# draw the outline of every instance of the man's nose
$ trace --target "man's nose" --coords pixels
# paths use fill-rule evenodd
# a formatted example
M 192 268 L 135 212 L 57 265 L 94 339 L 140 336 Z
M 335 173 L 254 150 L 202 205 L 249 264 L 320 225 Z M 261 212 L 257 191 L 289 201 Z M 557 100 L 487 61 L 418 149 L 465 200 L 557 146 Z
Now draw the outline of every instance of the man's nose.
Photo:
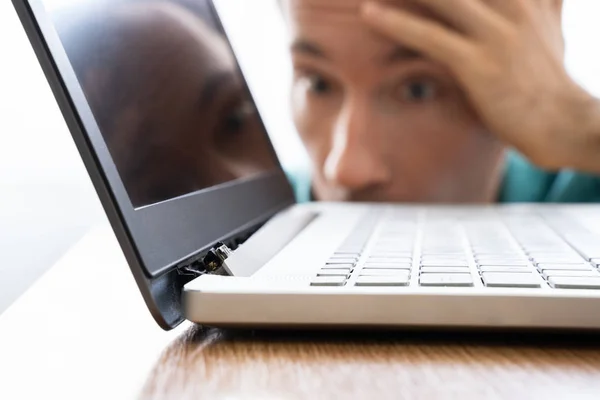
M 383 152 L 384 145 L 381 141 L 385 139 L 377 130 L 366 102 L 352 101 L 346 104 L 336 122 L 330 150 L 324 166 L 324 175 L 330 182 L 348 189 L 357 190 L 387 183 L 392 176 L 386 164 Z

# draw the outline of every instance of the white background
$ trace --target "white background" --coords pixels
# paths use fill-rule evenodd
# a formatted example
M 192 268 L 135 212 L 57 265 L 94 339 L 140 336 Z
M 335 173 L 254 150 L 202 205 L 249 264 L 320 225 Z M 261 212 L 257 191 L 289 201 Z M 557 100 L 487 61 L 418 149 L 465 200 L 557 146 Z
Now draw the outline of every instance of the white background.
M 0 312 L 21 292 L 55 262 L 59 256 L 91 226 L 104 218 L 101 208 L 43 75 L 10 2 L 2 0 L 0 6 Z M 291 69 L 286 54 L 286 42 L 284 26 L 274 0 L 219 0 L 225 21 L 266 123 L 278 151 L 286 166 L 293 167 L 305 163 L 305 156 L 295 136 L 289 117 L 288 89 Z M 573 76 L 592 93 L 600 97 L 600 3 L 596 0 L 566 0 L 565 27 L 567 43 L 567 65 Z M 76 0 L 54 0 L 57 4 Z

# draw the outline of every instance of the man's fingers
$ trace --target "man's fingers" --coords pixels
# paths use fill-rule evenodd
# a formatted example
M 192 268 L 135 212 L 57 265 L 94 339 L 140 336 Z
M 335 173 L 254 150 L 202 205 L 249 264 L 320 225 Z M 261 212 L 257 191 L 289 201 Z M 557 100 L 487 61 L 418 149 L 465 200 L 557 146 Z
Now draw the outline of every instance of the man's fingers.
M 479 37 L 485 37 L 494 32 L 494 29 L 501 28 L 505 21 L 503 14 L 491 7 L 490 1 L 480 0 L 411 0 L 416 4 L 422 5 L 444 21 L 461 31 L 472 36 Z
M 492 8 L 509 20 L 512 21 L 516 21 L 521 19 L 525 11 L 524 5 L 527 4 L 522 0 L 484 0 L 490 8 Z
M 555 11 L 562 10 L 563 6 L 564 0 L 538 0 L 541 4 Z
M 468 59 L 473 52 L 473 45 L 465 38 L 458 33 L 434 21 L 399 9 L 373 2 L 368 2 L 363 5 L 362 13 L 367 23 L 375 30 L 410 48 L 419 52 L 452 69 L 459 61 Z

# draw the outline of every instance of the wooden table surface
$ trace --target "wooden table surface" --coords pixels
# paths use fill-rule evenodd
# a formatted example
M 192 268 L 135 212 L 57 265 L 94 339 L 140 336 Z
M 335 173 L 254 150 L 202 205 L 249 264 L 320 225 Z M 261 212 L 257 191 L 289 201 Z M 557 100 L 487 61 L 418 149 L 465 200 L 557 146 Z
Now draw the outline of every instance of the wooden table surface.
M 414 399 L 448 398 L 499 399 L 600 399 L 600 335 L 541 335 L 410 332 L 309 332 L 245 331 L 202 329 L 187 323 L 172 332 L 164 332 L 154 324 L 142 301 L 109 227 L 103 226 L 91 232 L 6 312 L 0 316 L 0 399 L 40 398 L 117 399 L 139 398 L 158 399 L 303 399 L 307 398 Z

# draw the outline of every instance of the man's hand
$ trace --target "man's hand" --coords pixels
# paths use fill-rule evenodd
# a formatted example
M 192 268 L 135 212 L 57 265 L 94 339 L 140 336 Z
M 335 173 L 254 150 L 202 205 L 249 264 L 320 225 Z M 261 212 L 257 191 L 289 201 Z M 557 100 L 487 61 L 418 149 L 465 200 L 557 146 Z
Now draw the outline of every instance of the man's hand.
M 596 172 L 600 171 L 600 125 L 600 105 L 569 77 L 564 66 L 564 45 L 561 26 L 562 0 L 406 0 L 408 4 L 426 10 L 428 15 L 394 7 L 372 2 L 366 3 L 363 9 L 364 19 L 377 31 L 447 67 L 455 76 L 489 130 L 540 166 L 552 169 L 571 167 Z

